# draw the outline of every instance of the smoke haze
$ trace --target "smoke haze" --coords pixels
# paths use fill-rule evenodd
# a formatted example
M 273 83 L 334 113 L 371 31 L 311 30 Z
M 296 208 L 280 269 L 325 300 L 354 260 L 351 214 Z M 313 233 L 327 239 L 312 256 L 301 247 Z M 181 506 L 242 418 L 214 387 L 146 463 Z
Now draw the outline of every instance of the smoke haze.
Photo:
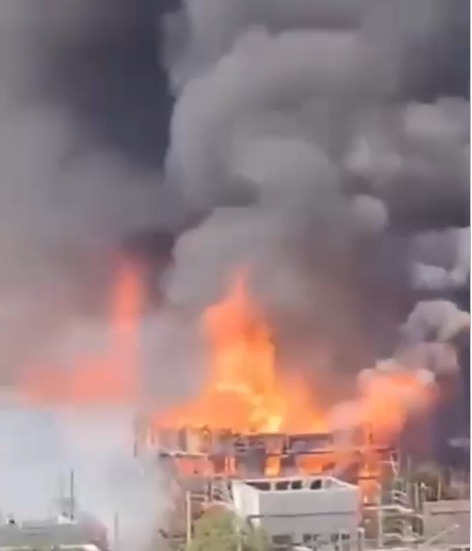
M 0 241 L 0 300 L 1 345 L 6 365 L 17 365 L 43 339 L 65 318 L 83 307 L 84 299 L 104 280 L 110 256 L 124 235 L 149 227 L 167 227 L 175 223 L 178 213 L 172 190 L 159 184 L 160 176 L 157 168 L 136 162 L 132 155 L 126 155 L 77 114 L 74 103 L 81 89 L 85 100 L 87 91 L 86 83 L 77 83 L 77 89 L 64 97 L 64 81 L 83 66 L 76 59 L 80 54 L 94 56 L 89 45 L 111 42 L 114 35 L 125 32 L 126 13 L 108 20 L 106 2 L 68 2 L 67 6 L 54 0 L 39 1 L 33 8 L 28 1 L 6 0 L 0 9 L 1 46 L 0 63 L 0 161 L 2 180 L 0 195 L 0 218 L 2 226 Z M 98 67 L 91 75 L 91 88 L 103 78 Z M 101 71 L 107 75 L 105 62 Z
M 177 240 L 174 266 L 168 280 L 167 294 L 171 303 L 196 311 L 216 300 L 236 266 L 249 265 L 257 298 L 263 302 L 279 332 L 280 342 L 295 354 L 306 348 L 308 358 L 321 340 L 334 350 L 332 369 L 358 370 L 366 360 L 372 362 L 389 340 L 391 350 L 412 289 L 440 292 L 467 287 L 470 261 L 467 246 L 468 229 L 440 229 L 468 216 L 460 214 L 469 197 L 469 150 L 468 101 L 458 96 L 422 98 L 443 69 L 429 64 L 431 48 L 448 49 L 457 21 L 442 0 L 396 3 L 394 11 L 390 2 L 291 2 L 257 2 L 197 0 L 185 3 L 181 13 L 168 18 L 167 29 L 171 40 L 166 51 L 169 70 L 178 97 L 171 124 L 171 141 L 166 170 L 179 184 L 190 207 L 213 212 L 203 223 Z M 444 247 L 444 232 L 451 247 Z
M 119 409 L 88 408 L 86 412 L 69 408 L 28 409 L 21 405 L 3 399 L 0 414 L 0 426 L 3 436 L 0 451 L 0 482 L 4 491 L 0 510 L 4 520 L 10 515 L 19 520 L 52 518 L 62 512 L 61 504 L 70 494 L 70 471 L 74 472 L 76 516 L 92 515 L 108 528 L 110 541 L 114 539 L 114 528 L 118 520 L 119 545 L 132 545 L 137 549 L 144 549 L 153 536 L 153 532 L 165 512 L 166 501 L 163 497 L 166 492 L 164 481 L 154 469 L 145 468 L 137 462 L 130 452 L 133 446 L 132 427 L 134 411 Z

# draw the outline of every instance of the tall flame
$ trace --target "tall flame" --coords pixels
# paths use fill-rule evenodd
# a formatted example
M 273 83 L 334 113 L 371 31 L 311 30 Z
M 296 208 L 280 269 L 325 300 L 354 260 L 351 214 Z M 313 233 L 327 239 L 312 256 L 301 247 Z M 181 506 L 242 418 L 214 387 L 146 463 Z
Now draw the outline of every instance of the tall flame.
M 204 312 L 200 320 L 207 347 L 207 373 L 200 394 L 187 402 L 155 415 L 157 424 L 171 428 L 187 426 L 229 429 L 240 432 L 290 433 L 299 432 L 325 432 L 338 428 L 354 428 L 367 424 L 387 442 L 397 435 L 413 407 L 428 407 L 431 397 L 430 387 L 414 373 L 397 368 L 389 371 L 368 370 L 371 374 L 364 380 L 361 391 L 352 401 L 338 405 L 331 411 L 323 411 L 317 404 L 316 393 L 323 390 L 311 388 L 291 371 L 289 375 L 278 370 L 274 337 L 261 311 L 248 292 L 244 273 L 237 273 L 227 297 Z M 119 267 L 117 281 L 111 301 L 110 333 L 105 350 L 100 354 L 77 356 L 66 365 L 30 369 L 23 383 L 23 389 L 34 400 L 49 403 L 110 405 L 136 402 L 139 398 L 139 326 L 143 308 L 143 280 L 141 271 L 134 265 L 122 261 Z
M 81 354 L 66 361 L 66 365 L 57 365 L 42 367 L 36 366 L 27 370 L 22 387 L 25 394 L 33 401 L 46 404 L 57 403 L 69 405 L 87 404 L 106 405 L 135 402 L 139 391 L 138 384 L 139 325 L 143 302 L 143 284 L 141 274 L 137 267 L 122 260 L 119 265 L 118 275 L 111 299 L 111 317 L 110 330 L 104 352 L 94 354 Z
M 282 378 L 276 371 L 276 352 L 272 334 L 256 305 L 248 296 L 244 274 L 240 273 L 235 278 L 229 294 L 223 301 L 209 308 L 200 319 L 208 348 L 208 375 L 202 390 L 196 399 L 189 403 L 166 412 L 158 418 L 161 423 L 174 426 L 190 424 L 252 432 L 268 432 L 306 430 L 315 430 L 320 419 L 302 384 L 294 379 L 290 380 Z M 304 415 L 300 417 L 299 412 L 304 410 Z
M 277 368 L 276 348 L 270 329 L 257 305 L 249 296 L 244 273 L 237 273 L 228 295 L 219 303 L 209 308 L 200 319 L 208 347 L 208 371 L 206 380 L 200 393 L 195 399 L 156 416 L 159 425 L 172 427 L 187 426 L 207 426 L 213 428 L 229 428 L 241 432 L 316 432 L 367 425 L 386 442 L 398 435 L 412 407 L 428 407 L 431 391 L 415 373 L 406 371 L 398 367 L 390 372 L 371 371 L 369 380 L 364 382 L 362 389 L 353 400 L 339 405 L 329 412 L 320 410 L 316 402 L 316 392 L 322 389 L 308 389 L 304 381 L 280 372 Z

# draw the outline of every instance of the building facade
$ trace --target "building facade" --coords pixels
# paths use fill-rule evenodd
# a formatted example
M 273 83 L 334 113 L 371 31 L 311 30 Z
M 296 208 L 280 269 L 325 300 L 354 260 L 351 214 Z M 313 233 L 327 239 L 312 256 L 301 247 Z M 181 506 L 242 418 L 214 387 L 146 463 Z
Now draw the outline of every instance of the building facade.
M 294 477 L 289 478 L 238 480 L 232 481 L 232 493 L 235 510 L 241 516 L 265 531 L 271 539 L 275 549 L 289 549 L 296 545 L 302 545 L 310 549 L 331 549 L 335 551 L 349 551 L 357 547 L 361 510 L 361 495 L 358 487 L 330 477 Z
M 100 551 L 109 551 L 106 529 L 94 521 L 72 521 L 62 517 L 58 519 L 49 519 L 42 521 L 29 521 L 18 523 L 12 520 L 5 524 L 0 525 L 0 548 L 51 549 L 73 548 L 79 549 L 85 546 L 92 546 Z

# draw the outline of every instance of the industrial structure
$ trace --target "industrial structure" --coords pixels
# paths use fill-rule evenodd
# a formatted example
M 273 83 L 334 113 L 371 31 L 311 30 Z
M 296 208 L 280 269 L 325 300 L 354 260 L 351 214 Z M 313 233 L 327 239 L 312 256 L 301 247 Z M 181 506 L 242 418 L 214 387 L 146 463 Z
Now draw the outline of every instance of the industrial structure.
M 302 544 L 312 549 L 324 544 L 337 543 L 341 551 L 349 551 L 358 547 L 359 528 L 361 521 L 360 492 L 358 487 L 330 477 L 295 477 L 283 478 L 232 481 L 232 494 L 235 512 L 253 524 L 262 528 L 269 537 L 275 548 L 285 549 L 290 546 Z
M 275 550 L 302 549 L 332 551 L 350 551 L 354 549 L 396 547 L 405 550 L 428 542 L 446 544 L 463 549 L 469 545 L 470 501 L 463 499 L 459 508 L 458 501 L 432 506 L 422 485 L 410 483 L 400 477 L 398 451 L 380 440 L 366 426 L 349 435 L 341 433 L 285 434 L 237 433 L 233 431 L 191 427 L 169 429 L 156 426 L 142 418 L 135 425 L 135 454 L 138 458 L 149 456 L 173 479 L 174 507 L 170 514 L 168 528 L 162 535 L 177 549 L 192 537 L 192 525 L 206 509 L 221 505 L 255 525 L 260 525 L 270 538 Z M 451 511 L 451 506 L 461 509 L 459 515 L 443 514 L 439 521 L 438 508 Z
M 375 481 L 384 474 L 383 469 L 390 472 L 395 461 L 395 449 L 374 436 L 369 427 L 362 427 L 348 434 L 341 432 L 293 434 L 279 433 L 238 433 L 231 430 L 219 430 L 206 427 L 183 427 L 179 429 L 167 429 L 156 426 L 141 418 L 135 426 L 135 456 L 154 452 L 160 465 L 171 473 L 181 476 L 196 476 L 242 478 L 257 478 L 263 476 L 332 475 L 352 483 Z
M 79 549 L 95 549 L 99 551 L 109 551 L 106 529 L 96 521 L 88 518 L 75 520 L 63 516 L 41 520 L 19 522 L 11 518 L 6 522 L 0 525 L 0 549 Z

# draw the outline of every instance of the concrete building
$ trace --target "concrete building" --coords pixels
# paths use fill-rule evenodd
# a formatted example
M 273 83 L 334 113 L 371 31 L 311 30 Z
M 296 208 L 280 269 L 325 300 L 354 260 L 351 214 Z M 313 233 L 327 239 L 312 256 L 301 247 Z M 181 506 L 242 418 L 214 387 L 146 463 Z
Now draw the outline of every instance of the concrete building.
M 56 546 L 53 551 L 102 551 L 98 547 L 92 544 L 86 544 L 77 546 L 75 545 L 71 546 L 67 545 L 63 546 Z M 36 551 L 36 548 L 30 547 L 20 547 L 22 548 L 8 546 L 6 547 L 0 546 L 0 551 Z
M 238 480 L 232 481 L 232 495 L 235 510 L 238 514 L 264 529 L 271 539 L 275 549 L 288 549 L 299 544 L 309 549 L 320 549 L 338 551 L 348 551 L 357 547 L 361 510 L 361 496 L 358 487 L 330 477 L 295 477 L 291 478 Z
M 87 549 L 87 546 L 92 546 L 101 551 L 108 551 L 106 532 L 103 527 L 94 521 L 88 520 L 76 522 L 62 517 L 40 521 L 28 521 L 20 523 L 13 521 L 0 525 L 0 549 L 64 549 Z

